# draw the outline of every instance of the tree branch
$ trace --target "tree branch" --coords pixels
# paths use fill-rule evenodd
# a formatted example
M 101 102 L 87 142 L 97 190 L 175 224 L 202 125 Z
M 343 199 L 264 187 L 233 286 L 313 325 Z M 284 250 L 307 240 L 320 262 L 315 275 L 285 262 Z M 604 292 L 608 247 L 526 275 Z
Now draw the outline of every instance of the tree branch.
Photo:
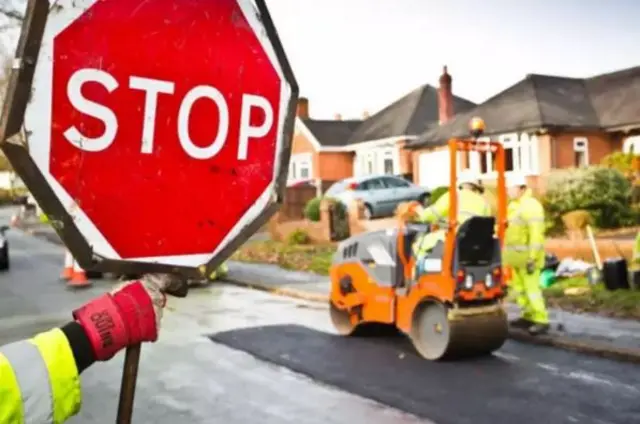
M 24 14 L 14 9 L 10 8 L 6 6 L 0 6 L 0 14 L 10 19 L 21 21 L 24 19 Z

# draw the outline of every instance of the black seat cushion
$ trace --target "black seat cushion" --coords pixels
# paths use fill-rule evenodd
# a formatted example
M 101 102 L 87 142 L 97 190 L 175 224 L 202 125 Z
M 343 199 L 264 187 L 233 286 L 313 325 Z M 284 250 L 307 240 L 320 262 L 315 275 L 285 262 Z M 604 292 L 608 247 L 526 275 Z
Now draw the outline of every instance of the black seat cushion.
M 459 227 L 456 239 L 456 251 L 458 263 L 462 265 L 483 265 L 492 262 L 495 251 L 495 241 L 494 236 L 495 218 L 491 217 L 483 217 L 478 216 L 470 218 Z

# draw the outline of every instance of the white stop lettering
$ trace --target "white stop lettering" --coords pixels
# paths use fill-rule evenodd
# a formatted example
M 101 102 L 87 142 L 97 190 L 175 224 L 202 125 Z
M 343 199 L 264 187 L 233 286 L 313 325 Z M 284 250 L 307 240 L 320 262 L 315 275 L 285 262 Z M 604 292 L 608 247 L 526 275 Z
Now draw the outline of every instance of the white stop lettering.
M 215 87 L 208 85 L 199 85 L 189 90 L 182 100 L 178 112 L 176 132 L 180 143 L 185 152 L 194 159 L 205 160 L 215 157 L 224 147 L 227 141 L 230 125 L 229 109 L 223 94 Z M 76 147 L 87 152 L 98 152 L 106 149 L 116 140 L 118 129 L 118 118 L 109 107 L 85 98 L 82 93 L 82 85 L 88 82 L 100 83 L 110 94 L 120 86 L 115 78 L 106 71 L 88 68 L 76 71 L 71 77 L 67 85 L 67 95 L 72 106 L 82 113 L 102 121 L 105 127 L 103 134 L 98 137 L 89 137 L 81 133 L 74 125 L 64 132 L 65 138 Z M 266 98 L 252 94 L 242 94 L 237 159 L 244 160 L 248 159 L 249 142 L 250 138 L 260 138 L 265 136 L 274 124 L 273 108 Z M 173 95 L 175 90 L 175 82 L 134 76 L 129 77 L 129 89 L 145 91 L 145 101 L 142 125 L 141 154 L 154 153 L 155 127 L 159 94 Z M 212 101 L 217 106 L 219 117 L 215 138 L 205 147 L 194 145 L 189 133 L 189 121 L 192 107 L 200 99 Z M 251 126 L 250 119 L 253 108 L 261 109 L 266 117 L 259 126 Z

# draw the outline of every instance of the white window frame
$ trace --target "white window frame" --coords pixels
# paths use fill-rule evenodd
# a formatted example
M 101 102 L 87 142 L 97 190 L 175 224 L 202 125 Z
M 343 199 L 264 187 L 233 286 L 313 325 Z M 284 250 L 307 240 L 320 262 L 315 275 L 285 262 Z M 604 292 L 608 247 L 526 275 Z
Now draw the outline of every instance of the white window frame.
M 640 155 L 640 136 L 632 136 L 627 138 L 626 138 L 623 143 L 623 153 L 629 154 L 632 153 L 635 155 Z
M 380 149 L 378 152 L 378 161 L 379 159 L 378 168 L 378 174 L 383 175 L 398 175 L 397 153 L 397 149 L 393 148 L 387 148 L 385 149 Z M 385 169 L 385 161 L 390 159 L 392 164 L 391 168 L 392 174 L 386 174 Z
M 522 139 L 520 134 L 514 133 L 509 134 L 500 135 L 499 140 L 505 149 L 512 149 L 512 160 L 513 170 L 505 170 L 505 172 L 521 172 L 522 170 L 521 154 L 522 148 Z M 492 162 L 491 156 L 487 155 L 488 160 Z
M 303 180 L 314 179 L 313 168 L 313 158 L 311 153 L 299 153 L 291 155 L 289 167 L 289 171 L 287 180 L 290 182 L 301 181 Z M 307 169 L 309 176 L 303 178 L 301 175 L 301 169 Z
M 513 171 L 506 171 L 507 175 L 512 172 L 527 175 L 538 175 L 539 166 L 538 147 L 538 139 L 534 134 L 520 133 L 507 133 L 497 137 L 498 141 L 506 148 L 512 149 L 513 155 Z M 482 173 L 481 154 L 478 152 L 471 152 L 470 157 L 470 168 L 473 173 L 485 178 L 495 178 L 498 174 L 492 170 L 494 164 L 493 163 L 492 155 L 487 153 L 485 156 L 486 173 Z M 491 137 L 484 136 L 479 138 L 478 141 L 490 141 Z
M 364 175 L 368 175 L 367 176 L 375 174 L 376 166 L 375 155 L 375 151 L 369 150 L 364 153 Z
M 584 153 L 585 162 L 584 167 L 588 167 L 590 165 L 589 150 L 589 141 L 587 137 L 574 137 L 573 141 L 573 145 L 574 159 L 575 161 L 575 153 Z
M 539 142 L 537 136 L 533 134 L 522 133 L 520 137 L 521 161 L 521 171 L 526 175 L 539 175 L 540 158 L 539 155 Z
M 393 163 L 393 174 L 389 175 L 399 175 L 399 149 L 396 147 L 380 147 L 378 148 L 361 149 L 356 152 L 354 160 L 354 176 L 385 175 L 384 164 L 385 160 L 391 159 Z

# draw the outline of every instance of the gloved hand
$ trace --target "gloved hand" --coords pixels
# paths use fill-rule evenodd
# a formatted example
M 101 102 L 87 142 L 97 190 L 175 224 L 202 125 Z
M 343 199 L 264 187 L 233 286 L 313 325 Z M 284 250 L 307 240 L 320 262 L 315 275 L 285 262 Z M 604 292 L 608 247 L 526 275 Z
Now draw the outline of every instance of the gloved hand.
M 128 346 L 143 342 L 153 342 L 157 340 L 163 308 L 167 302 L 164 292 L 170 280 L 167 275 L 146 275 L 140 280 L 130 281 L 121 285 L 112 291 L 91 301 L 73 312 L 73 317 L 84 329 L 90 341 L 97 360 L 102 361 L 110 360 L 118 351 Z
M 405 203 L 401 203 L 398 207 L 397 211 L 397 215 L 401 220 L 408 221 L 415 219 L 419 215 L 423 209 L 419 202 L 415 201 Z
M 526 265 L 526 268 L 527 274 L 533 274 L 535 271 L 535 263 L 533 260 L 529 260 Z

